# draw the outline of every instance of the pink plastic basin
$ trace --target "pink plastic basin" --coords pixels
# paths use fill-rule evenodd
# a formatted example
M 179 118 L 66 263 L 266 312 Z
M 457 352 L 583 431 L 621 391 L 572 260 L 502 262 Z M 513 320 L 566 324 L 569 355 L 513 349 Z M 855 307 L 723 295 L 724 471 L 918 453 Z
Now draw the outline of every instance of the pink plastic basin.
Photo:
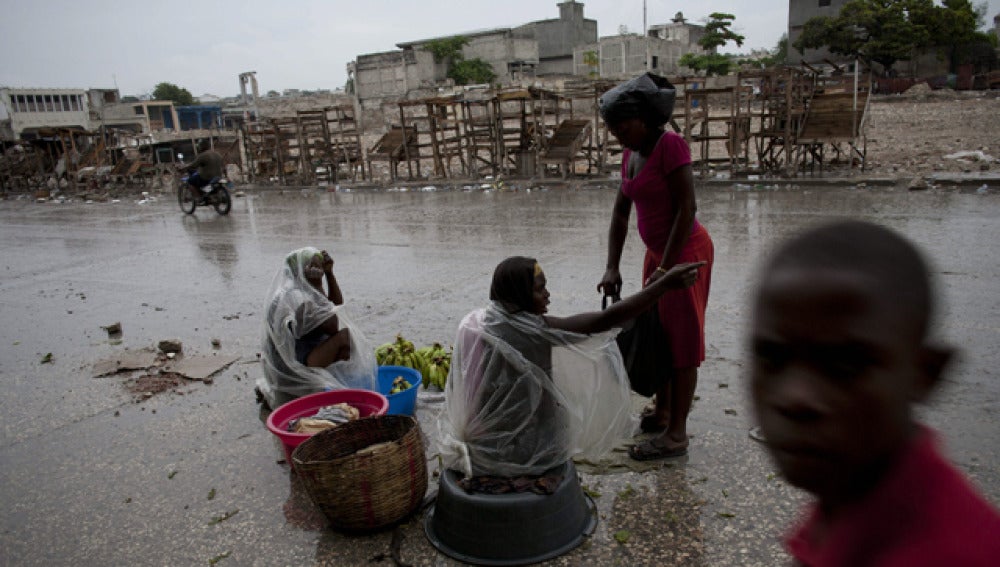
M 377 392 L 359 389 L 343 389 L 311 394 L 288 402 L 274 410 L 266 419 L 266 426 L 281 441 L 287 464 L 292 465 L 291 454 L 296 447 L 311 436 L 310 434 L 297 433 L 288 431 L 288 423 L 295 419 L 315 415 L 321 407 L 342 403 L 347 403 L 359 410 L 360 417 L 385 414 L 389 406 L 388 398 Z

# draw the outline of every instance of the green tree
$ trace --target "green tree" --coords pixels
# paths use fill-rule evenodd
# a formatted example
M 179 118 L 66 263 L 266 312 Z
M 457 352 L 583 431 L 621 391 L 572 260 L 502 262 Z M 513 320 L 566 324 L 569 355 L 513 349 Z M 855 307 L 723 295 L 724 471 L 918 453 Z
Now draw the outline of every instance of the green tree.
M 731 27 L 736 17 L 731 14 L 716 12 L 710 14 L 704 33 L 697 43 L 708 53 L 702 54 L 686 53 L 679 59 L 678 64 L 692 69 L 697 72 L 704 72 L 709 75 L 727 75 L 733 64 L 733 59 L 726 55 L 714 52 L 732 40 L 739 47 L 743 45 L 745 37 L 732 31 Z
M 732 58 L 727 55 L 714 53 L 699 55 L 691 53 L 685 53 L 678 61 L 678 65 L 690 68 L 697 72 L 703 72 L 707 75 L 723 75 L 728 74 L 734 63 Z
M 698 40 L 698 44 L 707 51 L 712 51 L 722 46 L 731 41 L 735 43 L 740 48 L 743 44 L 745 37 L 732 31 L 731 29 L 735 16 L 731 14 L 715 12 L 710 14 L 709 19 L 705 27 L 705 34 Z
M 599 74 L 599 68 L 600 64 L 598 54 L 596 51 L 590 50 L 583 53 L 583 63 L 590 69 L 587 76 L 594 77 Z
M 977 52 L 990 52 L 989 46 L 995 47 L 996 35 L 979 31 L 984 24 L 987 5 L 983 4 L 974 7 L 969 0 L 943 0 L 943 6 L 935 6 L 932 19 L 924 23 L 930 30 L 933 43 L 937 45 L 942 56 L 948 58 L 950 70 L 954 72 L 959 65 L 971 61 Z
M 456 85 L 461 85 L 491 83 L 496 79 L 496 75 L 491 65 L 487 62 L 478 58 L 468 60 L 462 59 L 453 62 L 449 69 L 447 76 L 455 81 Z
M 934 29 L 934 21 L 942 15 L 931 0 L 850 0 L 841 9 L 838 15 L 833 17 L 823 16 L 812 18 L 805 23 L 802 33 L 793 46 L 802 53 L 807 49 L 828 48 L 831 53 L 849 57 L 856 57 L 868 63 L 879 63 L 889 73 L 896 62 L 909 59 L 916 49 L 933 46 L 940 37 Z
M 165 82 L 161 82 L 155 86 L 151 96 L 155 100 L 167 100 L 172 101 L 178 106 L 188 106 L 194 104 L 194 97 L 188 90 L 171 83 Z
M 435 39 L 427 42 L 423 47 L 427 50 L 431 52 L 436 63 L 439 63 L 464 59 L 463 58 L 461 49 L 469 43 L 468 39 L 463 36 L 460 35 L 451 37 Z
M 771 52 L 771 56 L 761 62 L 768 67 L 782 64 L 787 60 L 788 54 L 788 47 L 789 43 L 787 34 L 782 34 L 775 47 Z
M 496 75 L 489 63 L 479 58 L 475 58 L 466 60 L 462 52 L 463 47 L 470 43 L 466 37 L 460 35 L 445 38 L 441 38 L 429 41 L 423 45 L 424 49 L 431 52 L 436 63 L 445 63 L 448 68 L 446 76 L 454 80 L 457 85 L 462 85 L 486 83 L 490 83 L 496 79 Z

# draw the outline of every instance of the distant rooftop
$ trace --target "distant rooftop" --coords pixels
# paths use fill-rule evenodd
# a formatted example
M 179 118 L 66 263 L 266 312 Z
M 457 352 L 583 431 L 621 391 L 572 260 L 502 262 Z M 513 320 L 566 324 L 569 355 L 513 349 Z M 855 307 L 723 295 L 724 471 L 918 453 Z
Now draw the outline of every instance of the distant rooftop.
M 402 49 L 411 48 L 416 45 L 426 44 L 426 43 L 437 40 L 451 38 L 458 36 L 469 38 L 485 36 L 511 32 L 513 28 L 507 27 L 502 28 L 482 29 L 445 35 L 431 38 L 397 43 L 396 46 Z

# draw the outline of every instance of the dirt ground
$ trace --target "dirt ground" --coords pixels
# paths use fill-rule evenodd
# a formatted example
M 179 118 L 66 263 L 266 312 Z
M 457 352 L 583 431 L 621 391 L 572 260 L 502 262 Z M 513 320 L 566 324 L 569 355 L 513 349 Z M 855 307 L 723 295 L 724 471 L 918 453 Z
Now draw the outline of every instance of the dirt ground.
M 882 96 L 872 99 L 869 111 L 867 132 L 868 171 L 875 175 L 910 177 L 933 174 L 937 172 L 958 173 L 970 173 L 1000 170 L 1000 91 L 955 92 L 948 89 L 928 92 L 920 89 L 912 90 L 902 95 Z M 963 159 L 949 156 L 963 152 L 983 152 Z

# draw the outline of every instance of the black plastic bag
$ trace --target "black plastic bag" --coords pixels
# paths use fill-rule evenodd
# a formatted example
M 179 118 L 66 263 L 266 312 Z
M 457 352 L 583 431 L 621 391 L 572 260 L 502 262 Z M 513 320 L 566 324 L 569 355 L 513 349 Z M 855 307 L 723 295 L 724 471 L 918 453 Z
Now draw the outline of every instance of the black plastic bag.
M 616 338 L 629 378 L 631 389 L 638 394 L 647 397 L 654 395 L 669 378 L 672 372 L 672 362 L 669 349 L 666 348 L 666 336 L 659 319 L 658 308 L 655 304 L 623 328 Z M 620 296 L 607 296 L 602 299 L 602 309 L 606 308 L 609 297 L 613 303 L 620 300 Z
M 599 98 L 599 111 L 604 121 L 613 124 L 629 118 L 640 118 L 645 122 L 663 125 L 671 119 L 675 103 L 676 88 L 665 78 L 648 72 L 612 88 Z

